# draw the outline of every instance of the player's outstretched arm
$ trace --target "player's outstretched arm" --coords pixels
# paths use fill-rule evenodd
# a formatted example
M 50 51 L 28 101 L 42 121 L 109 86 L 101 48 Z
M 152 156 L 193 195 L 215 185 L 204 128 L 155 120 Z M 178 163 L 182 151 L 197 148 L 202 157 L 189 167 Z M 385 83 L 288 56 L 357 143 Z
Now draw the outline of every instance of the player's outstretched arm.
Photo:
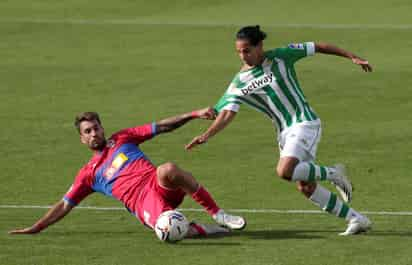
M 72 206 L 63 200 L 62 200 L 57 203 L 40 219 L 33 225 L 30 227 L 9 231 L 9 234 L 34 234 L 38 233 L 49 226 L 55 223 L 61 219 L 70 212 L 73 208 L 73 206 Z
M 365 72 L 372 72 L 372 67 L 367 60 L 361 58 L 354 54 L 350 52 L 335 46 L 331 44 L 325 43 L 315 43 L 315 51 L 320 53 L 327 54 L 335 55 L 347 58 L 352 60 L 352 62 L 358 65 L 360 65 Z
M 202 119 L 207 119 L 211 120 L 215 119 L 216 115 L 214 110 L 210 107 L 206 107 L 208 108 L 205 108 L 193 111 L 191 113 L 187 113 L 172 117 L 156 122 L 156 133 L 158 134 L 163 133 L 170 132 L 182 126 L 190 120 L 199 118 Z
M 206 132 L 201 135 L 194 137 L 192 141 L 184 147 L 187 151 L 198 145 L 205 143 L 208 139 L 216 134 L 225 128 L 234 118 L 236 114 L 236 112 L 228 110 L 223 110 L 223 111 L 219 113 L 215 120 L 206 131 Z

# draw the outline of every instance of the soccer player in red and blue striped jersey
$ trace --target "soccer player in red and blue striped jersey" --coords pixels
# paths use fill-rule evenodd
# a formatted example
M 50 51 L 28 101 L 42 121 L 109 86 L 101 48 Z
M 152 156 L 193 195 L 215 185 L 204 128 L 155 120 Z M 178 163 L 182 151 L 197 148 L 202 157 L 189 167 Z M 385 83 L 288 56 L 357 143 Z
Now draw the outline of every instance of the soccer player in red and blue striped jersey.
M 182 202 L 187 193 L 209 213 L 218 224 L 233 229 L 243 229 L 246 223 L 243 217 L 229 215 L 219 208 L 214 200 L 207 190 L 198 183 L 190 173 L 180 168 L 172 162 L 168 162 L 156 167 L 139 148 L 140 144 L 160 134 L 173 131 L 194 118 L 214 119 L 215 114 L 212 108 L 206 108 L 195 111 L 141 126 L 121 130 L 107 139 L 98 114 L 94 112 L 85 112 L 78 115 L 75 121 L 75 125 L 79 132 L 81 142 L 86 145 L 93 151 L 93 155 L 89 162 L 83 166 L 77 175 L 73 184 L 62 200 L 57 203 L 41 218 L 31 227 L 9 231 L 13 234 L 29 234 L 38 233 L 50 225 L 60 220 L 85 198 L 94 192 L 98 192 L 121 201 L 127 209 L 145 225 L 153 229 L 158 217 L 162 212 L 177 208 Z M 189 235 L 205 234 L 228 231 L 217 226 L 192 224 Z

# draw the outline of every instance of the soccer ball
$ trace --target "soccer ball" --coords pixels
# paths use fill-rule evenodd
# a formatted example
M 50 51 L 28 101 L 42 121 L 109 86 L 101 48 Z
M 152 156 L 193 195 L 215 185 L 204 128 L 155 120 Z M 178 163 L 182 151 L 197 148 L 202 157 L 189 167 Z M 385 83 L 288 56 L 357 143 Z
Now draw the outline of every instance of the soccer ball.
M 186 235 L 189 229 L 189 223 L 186 218 L 183 214 L 177 211 L 173 210 L 169 210 L 162 213 L 158 218 L 156 222 L 154 230 L 158 238 L 162 241 L 172 243 L 182 240 Z

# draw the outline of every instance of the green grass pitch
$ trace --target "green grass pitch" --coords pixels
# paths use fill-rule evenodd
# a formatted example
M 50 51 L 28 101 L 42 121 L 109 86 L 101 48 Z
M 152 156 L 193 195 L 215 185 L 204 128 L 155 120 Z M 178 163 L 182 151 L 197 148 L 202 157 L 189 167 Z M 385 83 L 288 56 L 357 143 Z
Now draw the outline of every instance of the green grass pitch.
M 333 43 L 367 58 L 374 67 L 374 73 L 367 74 L 347 60 L 335 57 L 320 55 L 300 61 L 297 65 L 299 80 L 310 103 L 322 120 L 323 132 L 317 160 L 323 164 L 346 162 L 356 189 L 352 206 L 361 211 L 412 212 L 412 162 L 410 122 L 412 118 L 412 64 L 410 58 L 412 43 L 412 22 L 410 1 L 307 1 L 183 1 L 132 1 L 28 0 L 0 1 L 0 147 L 0 265 L 86 264 L 90 265 L 151 264 L 322 265 L 360 264 L 365 265 L 411 265 L 412 215 L 369 215 L 374 224 L 373 230 L 364 236 L 341 238 L 337 234 L 345 229 L 345 222 L 326 214 L 243 213 L 248 221 L 247 229 L 227 237 L 183 241 L 174 245 L 162 244 L 127 211 L 104 211 L 76 209 L 62 221 L 36 236 L 9 236 L 7 230 L 30 225 L 45 213 L 45 209 L 1 208 L 5 205 L 49 205 L 59 200 L 69 187 L 78 169 L 91 154 L 80 142 L 72 123 L 75 113 L 91 110 L 100 111 L 107 134 L 123 128 L 156 120 L 216 103 L 241 64 L 234 50 L 234 35 L 241 25 L 258 24 L 269 34 L 264 46 L 271 48 L 302 41 L 324 41 Z M 223 132 L 193 152 L 185 152 L 183 146 L 210 124 L 204 121 L 195 121 L 171 134 L 161 136 L 141 146 L 155 164 L 171 160 L 192 172 L 212 193 L 223 208 L 234 209 L 318 210 L 295 190 L 294 186 L 275 177 L 274 168 L 278 155 L 272 124 L 260 114 L 243 107 L 233 123 Z M 99 195 L 94 195 L 82 202 L 83 206 L 117 207 L 119 203 Z M 209 216 L 200 212 L 185 212 L 189 218 L 209 222 Z M 182 208 L 198 208 L 187 197 Z

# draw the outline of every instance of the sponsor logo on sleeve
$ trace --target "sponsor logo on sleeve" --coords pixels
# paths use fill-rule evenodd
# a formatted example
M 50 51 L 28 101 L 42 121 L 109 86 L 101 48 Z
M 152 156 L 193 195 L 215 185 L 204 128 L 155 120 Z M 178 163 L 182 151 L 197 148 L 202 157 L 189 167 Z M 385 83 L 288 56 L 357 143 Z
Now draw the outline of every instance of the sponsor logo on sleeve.
M 106 147 L 107 146 L 109 148 L 110 148 L 114 147 L 116 143 L 115 140 L 112 139 L 108 140 Z
M 289 48 L 296 49 L 304 50 L 304 45 L 301 43 L 292 43 L 288 45 Z

